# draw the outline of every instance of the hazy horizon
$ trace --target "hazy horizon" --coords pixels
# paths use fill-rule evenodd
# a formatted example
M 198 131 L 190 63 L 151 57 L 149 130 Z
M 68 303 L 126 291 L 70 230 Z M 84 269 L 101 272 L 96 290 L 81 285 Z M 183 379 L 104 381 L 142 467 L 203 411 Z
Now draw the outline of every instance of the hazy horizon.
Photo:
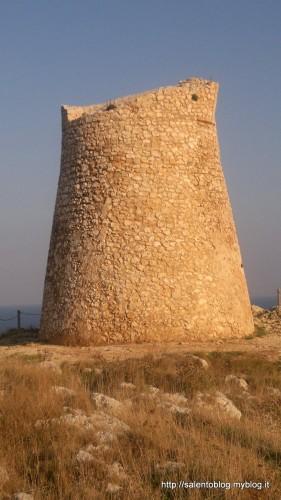
M 0 8 L 0 29 L 2 79 L 0 83 L 1 107 L 0 161 L 1 181 L 0 212 L 0 306 L 41 303 L 47 257 L 60 163 L 60 104 L 86 105 L 171 84 L 191 76 L 214 79 L 220 83 L 217 111 L 217 121 L 223 168 L 233 209 L 243 261 L 251 297 L 274 297 L 281 284 L 281 233 L 279 228 L 281 202 L 280 145 L 281 51 L 280 36 L 281 4 L 272 0 L 267 1 L 253 0 L 232 2 L 193 0 L 173 3 L 156 0 L 134 4 L 126 0 L 120 4 L 113 1 L 62 1 L 58 5 L 27 0 L 24 4 L 17 1 L 4 3 Z

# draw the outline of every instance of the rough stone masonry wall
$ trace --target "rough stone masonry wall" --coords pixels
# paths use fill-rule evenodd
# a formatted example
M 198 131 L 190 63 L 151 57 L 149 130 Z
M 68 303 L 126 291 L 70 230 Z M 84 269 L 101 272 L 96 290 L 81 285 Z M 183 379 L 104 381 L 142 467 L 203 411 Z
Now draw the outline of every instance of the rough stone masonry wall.
M 236 233 L 220 160 L 214 114 L 218 87 L 216 83 L 199 79 L 190 79 L 173 86 L 161 88 L 138 95 L 117 99 L 109 103 L 85 107 L 62 107 L 63 126 L 61 168 L 44 291 L 41 337 L 57 343 L 72 344 L 94 344 L 147 341 L 183 341 L 245 336 L 253 331 L 253 323 L 247 288 Z

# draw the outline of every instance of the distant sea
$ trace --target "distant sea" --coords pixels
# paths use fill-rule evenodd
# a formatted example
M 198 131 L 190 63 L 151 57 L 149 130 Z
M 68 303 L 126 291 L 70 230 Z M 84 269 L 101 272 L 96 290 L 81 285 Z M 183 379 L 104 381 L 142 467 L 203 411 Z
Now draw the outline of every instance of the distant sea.
M 21 310 L 21 326 L 24 328 L 38 328 L 40 324 L 41 305 L 34 305 L 22 306 L 16 306 L 0 307 L 0 319 L 4 319 L 8 321 L 0 321 L 0 334 L 10 329 L 17 327 L 17 310 Z M 251 297 L 251 303 L 268 309 L 276 306 L 276 297 L 272 296 L 262 296 L 260 297 Z
M 40 323 L 41 305 L 31 305 L 25 306 L 21 305 L 12 306 L 0 307 L 0 334 L 6 331 L 17 327 L 17 310 L 21 310 L 21 326 L 24 328 L 38 328 Z M 2 318 L 6 321 L 1 321 Z
M 269 309 L 276 306 L 277 304 L 277 295 L 275 296 L 271 296 L 251 297 L 251 304 L 253 304 L 257 305 L 266 309 Z

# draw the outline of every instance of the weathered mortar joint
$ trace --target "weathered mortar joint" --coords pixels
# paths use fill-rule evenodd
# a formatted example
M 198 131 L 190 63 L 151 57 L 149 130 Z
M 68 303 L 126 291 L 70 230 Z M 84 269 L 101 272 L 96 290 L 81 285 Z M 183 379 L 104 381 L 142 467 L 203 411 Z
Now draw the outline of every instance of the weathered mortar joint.
M 220 161 L 215 120 L 215 112 L 218 87 L 217 83 L 196 78 L 183 81 L 175 86 L 165 87 L 87 107 L 62 106 L 62 145 L 61 168 L 46 275 L 40 336 L 52 342 L 74 345 L 153 341 L 182 341 L 245 336 L 252 332 L 253 325 L 247 288 L 233 219 Z

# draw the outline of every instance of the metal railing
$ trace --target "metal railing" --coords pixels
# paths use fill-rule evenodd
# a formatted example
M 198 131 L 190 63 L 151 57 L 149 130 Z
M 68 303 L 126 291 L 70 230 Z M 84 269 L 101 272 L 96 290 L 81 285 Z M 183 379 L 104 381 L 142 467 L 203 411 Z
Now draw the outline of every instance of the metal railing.
M 16 315 L 9 317 L 4 318 L 0 317 L 0 321 L 3 322 L 10 322 L 16 319 L 17 329 L 21 329 L 22 321 L 22 316 L 37 316 L 37 317 L 41 315 L 41 311 L 40 313 L 36 313 L 26 312 L 21 310 L 17 310 L 16 313 Z

